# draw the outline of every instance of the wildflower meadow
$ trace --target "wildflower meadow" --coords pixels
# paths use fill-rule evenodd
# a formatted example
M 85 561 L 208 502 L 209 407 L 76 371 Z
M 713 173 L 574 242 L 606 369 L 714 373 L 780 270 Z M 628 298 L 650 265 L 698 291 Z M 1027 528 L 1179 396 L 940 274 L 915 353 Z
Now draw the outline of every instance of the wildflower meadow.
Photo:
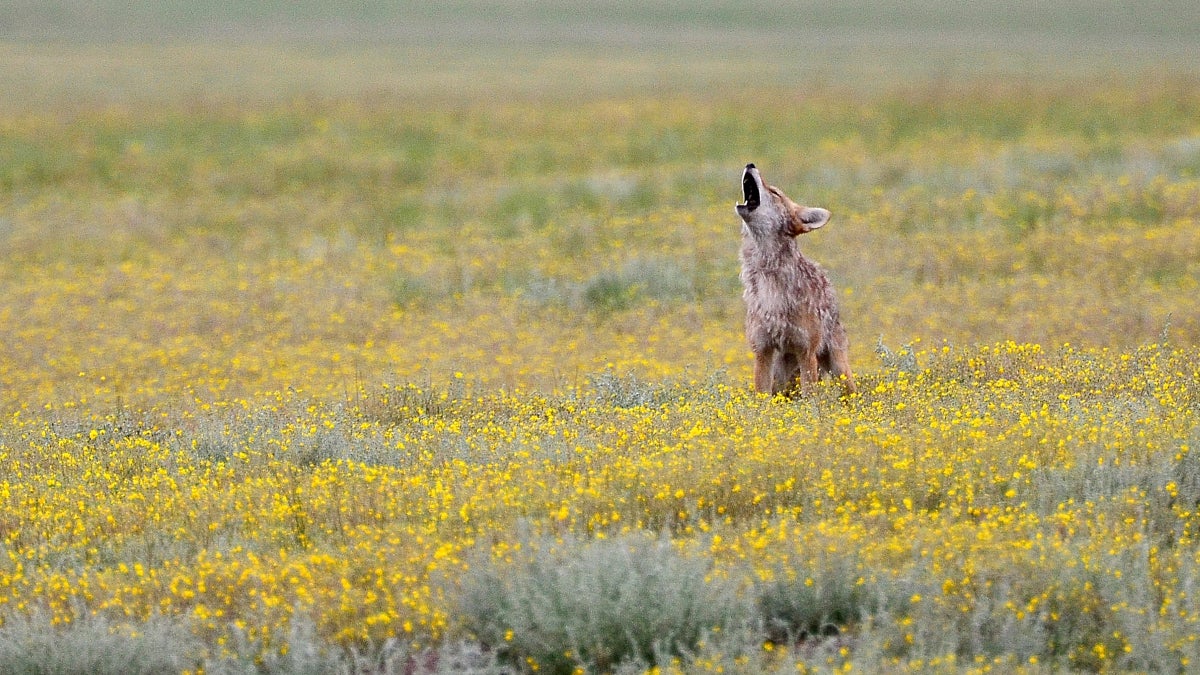
M 206 2 L 183 30 L 171 2 L 152 10 L 113 0 L 96 17 L 63 0 L 58 14 L 6 9 L 0 16 L 0 222 L 0 673 L 474 673 L 1193 672 L 1200 668 L 1200 86 L 1194 8 L 1114 27 L 1069 7 L 1044 16 L 1014 0 L 1010 19 L 920 2 L 917 13 L 945 11 L 948 39 L 913 53 L 898 3 L 892 19 L 807 10 L 844 30 L 822 37 L 855 54 L 798 56 L 790 36 L 808 24 L 768 2 L 721 3 L 686 21 L 663 3 L 598 3 L 587 39 L 576 37 L 572 3 L 473 3 L 422 10 L 351 3 L 346 25 L 301 2 L 282 17 Z M 800 241 L 837 287 L 859 391 L 848 397 L 831 381 L 793 399 L 753 393 L 738 274 L 740 174 L 747 161 L 790 195 L 833 212 L 831 223 Z M 1039 41 L 1028 16 L 1067 28 Z M 996 42 L 974 39 L 977 21 L 996 22 Z M 1129 35 L 1139 26 L 1159 37 L 1154 52 Z M 725 50 L 727 34 L 759 49 Z M 1005 35 L 1030 48 L 1021 62 Z

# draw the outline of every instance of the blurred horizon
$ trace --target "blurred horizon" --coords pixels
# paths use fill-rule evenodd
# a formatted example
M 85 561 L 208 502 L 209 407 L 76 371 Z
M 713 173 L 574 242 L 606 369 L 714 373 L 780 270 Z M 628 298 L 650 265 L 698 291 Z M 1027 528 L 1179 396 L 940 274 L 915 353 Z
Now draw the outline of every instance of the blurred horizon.
M 906 35 L 914 43 L 931 33 L 966 36 L 1026 34 L 1044 39 L 1076 40 L 1090 36 L 1107 36 L 1129 44 L 1154 39 L 1148 50 L 1166 47 L 1172 40 L 1191 41 L 1200 26 L 1200 4 L 1183 0 L 1164 0 L 1136 5 L 1118 0 L 1101 0 L 1048 3 L 1025 0 L 979 3 L 951 3 L 944 0 L 899 1 L 783 2 L 768 0 L 716 0 L 699 5 L 671 0 L 609 0 L 601 2 L 500 0 L 459 0 L 435 3 L 386 3 L 364 0 L 332 3 L 325 0 L 240 2 L 167 0 L 152 3 L 138 0 L 11 0 L 0 12 L 0 38 L 7 40 L 190 41 L 197 40 L 355 42 L 419 37 L 433 40 L 469 38 L 499 41 L 542 40 L 578 45 L 667 40 L 685 45 L 697 36 L 747 33 L 819 40 L 828 33 L 868 31 Z
M 1020 0 L 996 3 L 906 2 L 820 2 L 716 1 L 699 6 L 673 1 L 542 2 L 465 0 L 437 3 L 236 2 L 17 0 L 0 7 L 0 84 L 8 93 L 3 106 L 60 99 L 127 101 L 177 99 L 182 91 L 196 97 L 269 98 L 310 93 L 335 96 L 392 93 L 408 97 L 446 98 L 496 96 L 569 98 L 583 94 L 658 93 L 810 86 L 873 90 L 941 80 L 1046 80 L 1067 83 L 1078 78 L 1195 77 L 1200 68 L 1200 3 L 1172 0 L 1136 6 L 1116 1 L 1049 3 Z

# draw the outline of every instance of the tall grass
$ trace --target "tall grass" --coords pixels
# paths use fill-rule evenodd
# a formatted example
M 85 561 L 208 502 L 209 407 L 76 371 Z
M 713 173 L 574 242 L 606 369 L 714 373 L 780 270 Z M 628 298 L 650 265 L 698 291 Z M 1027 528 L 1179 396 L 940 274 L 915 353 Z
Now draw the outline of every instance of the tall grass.
M 553 673 L 571 673 L 581 669 L 603 673 L 630 663 L 665 666 L 663 660 L 693 652 L 699 643 L 710 635 L 742 627 L 749 615 L 739 591 L 740 580 L 717 578 L 711 559 L 681 555 L 670 540 L 636 535 L 587 542 L 567 540 L 558 542 L 525 539 L 503 555 L 518 559 L 505 564 L 492 563 L 489 556 L 477 561 L 461 578 L 456 611 L 468 633 L 518 667 Z
M 37 612 L 32 615 L 8 612 L 0 629 L 0 671 L 14 675 L 163 675 L 174 674 L 196 667 L 202 655 L 202 646 L 183 624 L 164 617 L 157 617 L 131 625 L 111 621 L 103 617 L 89 617 L 67 626 L 55 625 L 45 613 Z

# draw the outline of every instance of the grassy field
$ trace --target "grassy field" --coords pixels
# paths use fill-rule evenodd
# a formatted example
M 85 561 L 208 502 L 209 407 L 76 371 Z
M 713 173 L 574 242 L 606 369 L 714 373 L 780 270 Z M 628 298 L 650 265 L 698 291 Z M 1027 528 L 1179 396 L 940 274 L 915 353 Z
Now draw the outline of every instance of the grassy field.
M 720 3 L 451 2 L 398 8 L 376 3 L 141 3 L 11 2 L 0 8 L 0 672 L 89 673 L 1190 672 L 1200 659 L 1200 126 L 1200 4 L 1160 1 L 1132 13 L 1121 3 Z M 828 271 L 840 295 L 861 394 L 842 400 L 833 384 L 794 401 L 752 394 L 738 278 L 740 168 L 750 160 L 789 195 L 832 210 L 833 221 L 801 243 Z

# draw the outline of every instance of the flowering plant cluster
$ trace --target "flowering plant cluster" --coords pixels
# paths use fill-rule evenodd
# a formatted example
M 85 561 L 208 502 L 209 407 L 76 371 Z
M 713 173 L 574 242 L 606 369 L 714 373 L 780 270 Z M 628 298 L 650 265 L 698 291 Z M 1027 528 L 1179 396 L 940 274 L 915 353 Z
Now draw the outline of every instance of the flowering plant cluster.
M 301 654 L 379 652 L 379 672 L 450 668 L 456 658 L 489 667 L 556 672 L 626 668 L 760 672 L 782 668 L 1188 670 L 1198 663 L 1200 319 L 1193 304 L 1200 274 L 1200 158 L 1194 85 L 1150 81 L 1133 98 L 1107 83 L 1010 97 L 976 91 L 929 91 L 925 99 L 823 92 L 765 109 L 754 129 L 740 123 L 744 110 L 704 96 L 538 105 L 507 101 L 443 109 L 338 99 L 0 114 L 0 659 L 21 631 L 62 634 L 103 621 L 101 633 L 135 641 L 165 620 L 184 654 L 179 668 L 216 672 L 241 658 L 265 668 Z M 793 400 L 752 394 L 736 270 L 738 169 L 748 159 L 772 168 L 773 180 L 832 210 L 835 219 L 802 242 L 838 285 L 860 393 L 845 398 L 834 382 Z

